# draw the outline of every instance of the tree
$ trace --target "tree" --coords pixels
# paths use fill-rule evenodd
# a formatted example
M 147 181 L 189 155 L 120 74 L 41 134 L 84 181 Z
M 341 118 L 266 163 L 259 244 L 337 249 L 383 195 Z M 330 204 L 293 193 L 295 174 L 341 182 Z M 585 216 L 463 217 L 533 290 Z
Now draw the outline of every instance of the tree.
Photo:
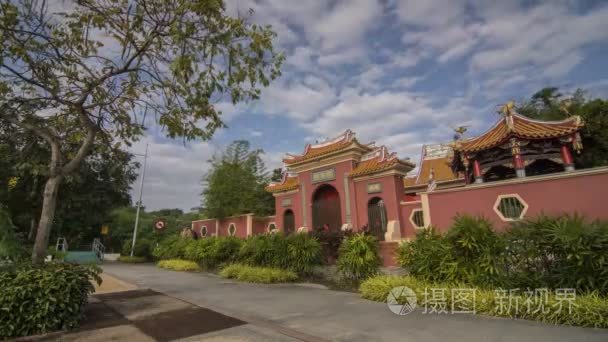
M 51 155 L 43 195 L 43 201 L 32 257 L 33 262 L 43 262 L 57 203 L 58 189 L 66 177 L 74 173 L 89 154 L 95 142 L 100 141 L 108 145 L 129 144 L 144 133 L 147 118 L 152 117 L 163 127 L 168 137 L 188 139 L 209 139 L 223 124 L 214 104 L 221 100 L 235 103 L 260 97 L 260 86 L 267 86 L 271 80 L 279 76 L 283 56 L 273 49 L 273 40 L 276 35 L 269 27 L 249 23 L 247 18 L 233 18 L 226 15 L 223 1 L 167 0 L 92 0 L 64 1 L 72 9 L 63 13 L 49 11 L 46 0 L 0 0 L 0 99 L 0 117 L 17 128 L 33 132 L 49 145 Z M 75 142 L 80 146 L 75 154 L 68 153 L 63 149 L 66 141 Z M 56 127 L 70 128 L 62 131 Z
M 584 90 L 578 88 L 571 96 L 566 96 L 560 93 L 558 88 L 554 87 L 548 87 L 542 89 L 534 94 L 528 101 L 524 101 L 517 109 L 517 112 L 534 119 L 547 120 L 561 120 L 573 115 L 578 115 L 584 120 L 585 125 L 581 132 L 583 143 L 583 149 L 581 154 L 575 156 L 575 160 L 577 167 L 584 168 L 608 165 L 608 101 L 603 99 L 588 99 Z
M 264 164 L 261 158 L 262 150 L 250 150 L 250 144 L 246 141 L 234 141 L 224 152 L 210 160 L 213 169 L 204 176 L 203 182 L 205 187 L 203 191 L 203 201 L 204 213 L 207 217 L 222 218 L 233 215 L 252 213 L 259 215 L 270 215 L 274 210 L 274 199 L 272 195 L 265 191 L 269 178 Z
M 120 206 L 129 205 L 131 200 L 129 192 L 136 177 L 137 163 L 132 162 L 133 155 L 101 144 L 95 144 L 90 154 L 80 165 L 78 171 L 72 175 L 67 175 L 58 197 L 59 205 L 53 222 L 61 229 L 55 231 L 58 236 L 66 237 L 70 243 L 90 242 L 99 232 L 100 228 L 105 222 L 111 210 Z M 46 164 L 51 153 L 47 144 L 34 134 L 27 131 L 14 133 L 6 130 L 0 125 L 0 150 L 3 156 L 0 160 L 0 184 L 7 185 L 0 188 L 0 202 L 4 203 L 19 232 L 30 240 L 33 238 L 42 203 L 41 195 L 47 171 Z M 70 153 L 77 151 L 78 145 L 66 143 L 65 148 Z

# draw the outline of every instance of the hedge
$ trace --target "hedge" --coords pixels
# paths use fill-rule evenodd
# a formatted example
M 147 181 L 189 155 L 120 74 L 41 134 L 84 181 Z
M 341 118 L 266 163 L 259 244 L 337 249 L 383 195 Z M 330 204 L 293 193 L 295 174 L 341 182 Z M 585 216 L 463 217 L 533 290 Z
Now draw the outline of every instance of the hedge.
M 247 282 L 256 283 L 282 283 L 295 281 L 298 277 L 296 273 L 292 271 L 278 268 L 268 267 L 258 267 L 239 264 L 232 264 L 223 268 L 220 272 L 220 276 L 224 278 L 234 279 Z
M 192 271 L 196 272 L 201 271 L 200 266 L 195 262 L 187 260 L 175 259 L 168 259 L 166 260 L 162 260 L 157 263 L 157 266 L 167 269 L 178 271 Z
M 556 217 L 543 216 L 516 223 L 510 229 L 503 233 L 496 232 L 488 221 L 482 218 L 462 216 L 456 218 L 452 227 L 444 234 L 437 233 L 431 228 L 418 233 L 415 240 L 401 245 L 398 252 L 398 259 L 402 267 L 406 268 L 411 275 L 428 281 L 447 282 L 460 282 L 484 288 L 502 287 L 509 288 L 574 288 L 581 292 L 597 291 L 603 295 L 608 295 L 608 258 L 606 254 L 608 247 L 608 222 L 586 222 L 582 217 L 565 215 Z
M 28 264 L 21 264 L 4 269 L 0 273 L 0 339 L 44 333 L 76 327 L 82 316 L 82 310 L 87 301 L 88 297 L 94 290 L 91 280 L 101 283 L 100 269 L 94 266 L 86 266 L 67 263 L 48 263 L 38 266 Z
M 514 305 L 505 305 L 507 295 L 498 288 L 498 293 L 494 290 L 474 288 L 475 293 L 474 297 L 475 313 L 492 316 L 534 320 L 554 324 L 562 324 L 586 327 L 608 328 L 608 299 L 600 296 L 595 293 L 587 294 L 576 294 L 569 313 L 567 302 L 561 301 L 561 310 L 558 310 L 560 303 L 558 295 L 553 291 L 548 291 L 546 299 L 540 296 L 532 297 L 522 294 L 514 294 L 511 303 L 526 303 L 526 300 L 541 300 L 544 304 L 544 310 L 540 310 L 534 305 L 530 311 L 522 304 L 518 306 Z M 417 294 L 418 308 L 429 308 L 437 303 L 431 294 L 433 289 L 445 290 L 445 306 L 450 313 L 453 304 L 455 310 L 472 310 L 472 302 L 460 302 L 452 297 L 452 290 L 471 289 L 469 285 L 453 283 L 428 282 L 409 276 L 402 277 L 392 276 L 376 276 L 365 281 L 361 284 L 359 290 L 362 297 L 368 299 L 385 303 L 390 290 L 399 286 L 405 286 L 413 290 Z

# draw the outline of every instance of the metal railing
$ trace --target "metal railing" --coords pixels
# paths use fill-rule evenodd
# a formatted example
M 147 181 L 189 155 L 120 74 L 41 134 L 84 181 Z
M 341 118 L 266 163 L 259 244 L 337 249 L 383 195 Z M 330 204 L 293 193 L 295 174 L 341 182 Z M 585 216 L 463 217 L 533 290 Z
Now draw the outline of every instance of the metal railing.
M 101 242 L 99 238 L 95 238 L 92 245 L 92 250 L 100 261 L 103 261 L 104 257 L 105 249 L 105 247 Z
M 68 250 L 68 244 L 66 239 L 62 237 L 61 237 L 57 239 L 56 247 L 56 251 L 61 252 L 67 252 Z

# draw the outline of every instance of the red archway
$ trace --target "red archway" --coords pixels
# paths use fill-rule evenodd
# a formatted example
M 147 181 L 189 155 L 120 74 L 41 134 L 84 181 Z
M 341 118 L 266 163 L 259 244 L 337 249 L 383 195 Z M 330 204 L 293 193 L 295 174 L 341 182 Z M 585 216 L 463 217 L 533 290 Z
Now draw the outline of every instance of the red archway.
M 339 193 L 332 185 L 321 185 L 315 192 L 313 196 L 312 207 L 313 225 L 313 229 L 321 229 L 326 225 L 330 231 L 339 231 L 342 224 L 340 202 Z

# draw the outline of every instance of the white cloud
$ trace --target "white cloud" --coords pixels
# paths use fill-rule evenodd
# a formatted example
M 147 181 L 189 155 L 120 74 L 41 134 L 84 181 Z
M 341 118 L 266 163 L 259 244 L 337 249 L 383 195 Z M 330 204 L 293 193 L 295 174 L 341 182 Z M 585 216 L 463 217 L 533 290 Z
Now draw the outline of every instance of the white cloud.
M 134 153 L 144 154 L 147 139 L 149 143 L 149 156 L 147 162 L 142 202 L 147 209 L 176 208 L 187 210 L 200 205 L 202 188 L 201 181 L 203 176 L 209 169 L 208 161 L 217 149 L 209 143 L 203 142 L 189 143 L 185 146 L 168 141 L 162 142 L 154 140 L 150 135 L 133 145 L 129 150 Z M 132 194 L 133 202 L 138 201 L 140 180 L 139 178 L 133 186 Z M 143 164 L 143 157 L 135 157 L 139 162 Z M 144 168 L 140 168 L 140 176 Z

